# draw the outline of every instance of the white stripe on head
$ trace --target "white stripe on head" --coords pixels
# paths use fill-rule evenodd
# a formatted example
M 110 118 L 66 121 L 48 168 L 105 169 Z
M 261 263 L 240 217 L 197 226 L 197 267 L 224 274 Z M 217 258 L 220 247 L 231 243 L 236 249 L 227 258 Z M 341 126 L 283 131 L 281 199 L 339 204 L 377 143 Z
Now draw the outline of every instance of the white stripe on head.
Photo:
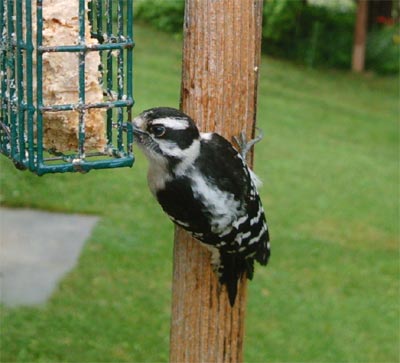
M 183 130 L 189 127 L 189 123 L 186 119 L 182 118 L 172 118 L 169 117 L 165 118 L 155 119 L 152 123 L 152 125 L 162 125 L 168 128 L 175 130 Z
M 183 160 L 188 159 L 187 163 L 192 163 L 198 157 L 200 150 L 200 144 L 199 140 L 193 140 L 192 144 L 188 148 L 184 149 L 179 148 L 175 142 L 160 139 L 157 144 L 164 154 L 173 157 Z

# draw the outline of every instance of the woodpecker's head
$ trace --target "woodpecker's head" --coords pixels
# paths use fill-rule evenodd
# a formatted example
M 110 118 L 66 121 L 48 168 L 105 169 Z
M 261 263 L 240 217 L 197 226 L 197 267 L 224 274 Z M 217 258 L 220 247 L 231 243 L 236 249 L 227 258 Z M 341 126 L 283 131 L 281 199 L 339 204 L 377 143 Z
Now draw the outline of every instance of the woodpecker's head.
M 193 120 L 188 116 L 177 109 L 165 107 L 159 107 L 144 111 L 137 117 L 133 121 L 133 132 L 139 147 L 151 162 L 155 162 L 165 159 L 178 163 L 188 158 L 192 158 L 198 154 L 200 145 L 200 134 Z

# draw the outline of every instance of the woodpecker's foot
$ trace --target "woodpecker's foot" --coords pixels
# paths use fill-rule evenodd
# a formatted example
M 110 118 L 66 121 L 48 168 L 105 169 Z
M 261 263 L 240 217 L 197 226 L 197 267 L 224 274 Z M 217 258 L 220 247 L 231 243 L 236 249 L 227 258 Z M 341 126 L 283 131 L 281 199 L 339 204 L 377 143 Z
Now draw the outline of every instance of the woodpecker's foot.
M 234 136 L 235 141 L 238 146 L 240 155 L 242 156 L 243 160 L 246 160 L 246 156 L 247 154 L 256 143 L 262 140 L 263 136 L 264 136 L 262 130 L 258 128 L 256 128 L 259 134 L 253 139 L 247 141 L 246 133 L 243 130 L 238 137 Z

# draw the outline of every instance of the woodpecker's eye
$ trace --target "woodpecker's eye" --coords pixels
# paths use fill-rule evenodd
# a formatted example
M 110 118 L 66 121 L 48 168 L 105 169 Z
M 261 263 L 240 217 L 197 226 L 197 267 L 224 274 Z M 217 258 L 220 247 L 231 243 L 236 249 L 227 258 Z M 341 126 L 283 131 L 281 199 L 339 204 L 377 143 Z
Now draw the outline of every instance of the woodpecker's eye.
M 166 128 L 164 126 L 160 125 L 154 125 L 150 127 L 150 132 L 156 137 L 160 137 L 164 135 L 166 131 Z

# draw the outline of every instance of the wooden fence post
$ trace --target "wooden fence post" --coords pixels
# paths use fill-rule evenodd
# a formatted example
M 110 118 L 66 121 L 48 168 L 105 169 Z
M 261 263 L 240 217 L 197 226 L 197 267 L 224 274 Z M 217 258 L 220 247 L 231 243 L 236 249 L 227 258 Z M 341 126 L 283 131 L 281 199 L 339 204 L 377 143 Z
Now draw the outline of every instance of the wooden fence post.
M 263 0 L 186 0 L 185 9 L 181 109 L 196 121 L 201 131 L 217 131 L 229 140 L 244 130 L 249 138 L 254 135 L 257 95 L 257 83 L 260 58 Z M 210 266 L 210 253 L 181 229 L 177 228 L 175 235 L 171 331 L 170 363 L 182 363 L 243 362 L 243 343 L 246 300 L 246 280 L 241 281 L 234 309 L 230 307 L 225 289 L 220 293 L 217 279 Z M 252 154 L 247 162 L 252 163 Z

